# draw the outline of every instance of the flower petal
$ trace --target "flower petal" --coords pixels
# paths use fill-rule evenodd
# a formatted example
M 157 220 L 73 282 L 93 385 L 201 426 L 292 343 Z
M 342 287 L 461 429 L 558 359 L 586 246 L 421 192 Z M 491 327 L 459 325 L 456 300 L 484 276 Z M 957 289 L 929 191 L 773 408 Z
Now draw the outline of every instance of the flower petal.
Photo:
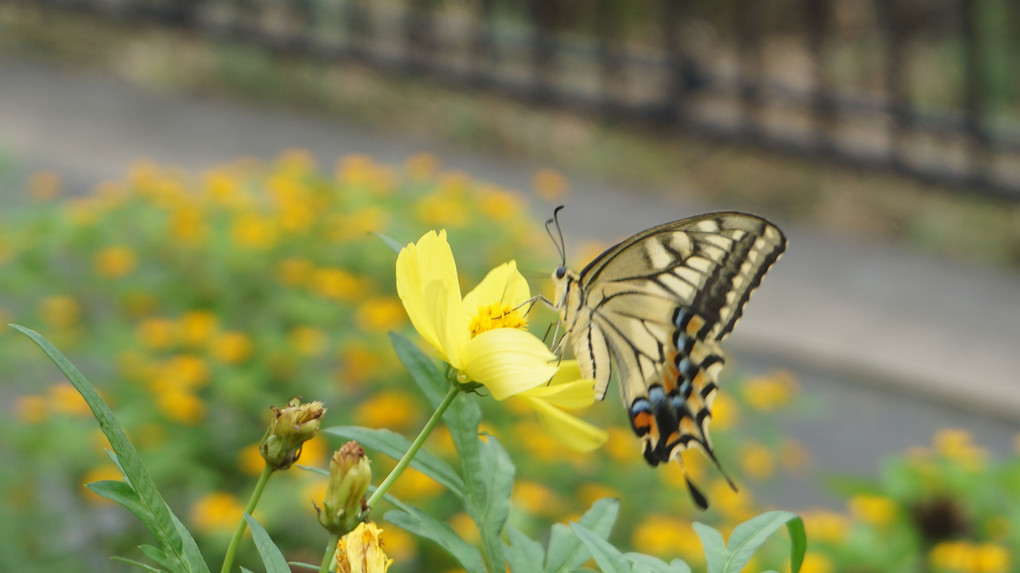
M 546 383 L 556 373 L 555 357 L 541 340 L 524 330 L 505 328 L 499 328 L 481 333 L 464 344 L 459 370 L 469 378 L 486 386 L 498 401 L 523 391 Z
M 598 448 L 608 440 L 608 435 L 607 431 L 572 415 L 552 405 L 545 400 L 527 395 L 518 395 L 520 399 L 524 401 L 538 413 L 540 423 L 548 434 L 573 449 L 580 451 L 590 451 Z
M 440 335 L 440 330 L 446 329 L 450 317 L 436 312 L 435 301 L 458 301 L 457 308 L 449 309 L 450 304 L 446 303 L 447 310 L 464 312 L 460 301 L 460 291 L 455 263 L 444 229 L 438 233 L 430 231 L 421 237 L 417 243 L 408 244 L 398 255 L 396 265 L 397 292 L 413 325 L 422 337 L 443 354 L 447 353 Z M 461 316 L 460 320 L 467 321 L 466 316 Z
M 510 261 L 493 268 L 481 282 L 464 297 L 465 309 L 476 309 L 497 302 L 502 302 L 514 308 L 531 298 L 530 289 L 526 280 L 518 270 L 515 261 Z
M 585 408 L 593 404 L 595 400 L 594 385 L 594 379 L 578 379 L 568 382 L 556 382 L 555 376 L 550 384 L 529 389 L 519 395 L 540 399 L 558 408 L 573 409 Z

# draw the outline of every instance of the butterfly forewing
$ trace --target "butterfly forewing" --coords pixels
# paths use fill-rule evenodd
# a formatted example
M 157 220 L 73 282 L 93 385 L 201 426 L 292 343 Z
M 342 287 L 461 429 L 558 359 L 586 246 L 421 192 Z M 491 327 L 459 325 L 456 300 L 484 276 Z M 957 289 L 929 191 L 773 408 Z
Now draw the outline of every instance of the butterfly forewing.
M 597 397 L 603 398 L 615 367 L 634 430 L 643 439 L 646 459 L 654 465 L 675 458 L 681 450 L 698 444 L 715 461 L 708 433 L 712 402 L 717 388 L 717 375 L 725 360 L 716 343 L 726 337 L 740 317 L 752 291 L 785 248 L 786 240 L 778 228 L 761 218 L 747 214 L 727 212 L 709 214 L 661 225 L 638 234 L 607 250 L 577 274 L 568 274 L 560 287 L 566 289 L 561 305 L 563 319 L 583 374 L 595 378 Z

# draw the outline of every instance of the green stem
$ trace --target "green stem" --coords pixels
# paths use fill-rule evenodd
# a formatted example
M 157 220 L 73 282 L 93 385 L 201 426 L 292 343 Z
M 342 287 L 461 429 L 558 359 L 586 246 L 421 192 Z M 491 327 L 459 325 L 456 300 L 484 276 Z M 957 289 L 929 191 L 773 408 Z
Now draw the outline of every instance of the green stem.
M 246 521 L 242 516 L 235 530 L 227 550 L 221 570 L 221 573 L 228 573 L 231 569 L 242 537 L 246 526 Z M 252 515 L 267 484 L 270 477 L 274 470 L 267 464 L 264 468 L 261 474 L 253 492 L 245 509 L 245 513 Z
M 319 573 L 329 573 L 329 566 L 331 562 L 339 541 L 342 536 L 338 534 L 332 536 L 324 554 L 322 562 L 319 569 Z
M 423 428 L 420 433 L 390 473 L 376 489 L 366 503 L 367 508 L 372 508 L 381 498 L 409 464 L 411 460 L 421 447 L 431 432 L 438 424 L 447 409 L 456 397 L 460 390 L 453 384 L 436 410 Z

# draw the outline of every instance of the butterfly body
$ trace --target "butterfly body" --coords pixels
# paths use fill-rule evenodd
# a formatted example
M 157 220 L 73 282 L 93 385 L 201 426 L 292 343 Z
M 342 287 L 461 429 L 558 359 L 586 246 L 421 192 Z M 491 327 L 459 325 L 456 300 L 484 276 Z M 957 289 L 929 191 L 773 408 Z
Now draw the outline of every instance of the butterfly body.
M 718 344 L 731 332 L 753 290 L 785 249 L 786 239 L 776 226 L 758 217 L 733 211 L 698 216 L 650 228 L 608 249 L 577 273 L 560 266 L 553 275 L 557 288 L 555 303 L 583 375 L 595 379 L 596 398 L 603 399 L 615 370 L 633 429 L 641 440 L 645 459 L 652 465 L 677 459 L 682 451 L 697 445 L 717 464 L 708 431 L 712 402 L 718 390 L 717 379 L 725 360 Z M 692 484 L 691 491 L 699 505 L 708 504 Z

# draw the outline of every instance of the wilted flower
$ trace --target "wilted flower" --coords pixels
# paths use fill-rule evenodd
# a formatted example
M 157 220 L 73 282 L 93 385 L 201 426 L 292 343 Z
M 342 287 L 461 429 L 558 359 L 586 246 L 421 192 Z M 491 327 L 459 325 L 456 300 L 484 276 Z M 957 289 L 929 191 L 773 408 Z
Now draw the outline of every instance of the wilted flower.
M 382 530 L 372 522 L 366 522 L 358 525 L 356 529 L 341 538 L 337 546 L 336 559 L 338 573 L 385 573 L 393 562 L 384 552 L 382 548 L 383 543 L 381 538 Z
M 371 473 L 370 462 L 363 449 L 356 441 L 349 441 L 333 454 L 329 468 L 330 475 L 322 510 L 317 510 L 319 522 L 332 533 L 341 533 L 351 531 L 363 510 L 364 497 L 371 482 Z
M 268 465 L 274 469 L 286 469 L 298 460 L 303 443 L 315 436 L 319 428 L 320 419 L 325 412 L 322 402 L 316 401 L 302 405 L 300 397 L 295 397 L 282 410 L 272 406 L 275 415 L 260 445 L 260 453 Z

